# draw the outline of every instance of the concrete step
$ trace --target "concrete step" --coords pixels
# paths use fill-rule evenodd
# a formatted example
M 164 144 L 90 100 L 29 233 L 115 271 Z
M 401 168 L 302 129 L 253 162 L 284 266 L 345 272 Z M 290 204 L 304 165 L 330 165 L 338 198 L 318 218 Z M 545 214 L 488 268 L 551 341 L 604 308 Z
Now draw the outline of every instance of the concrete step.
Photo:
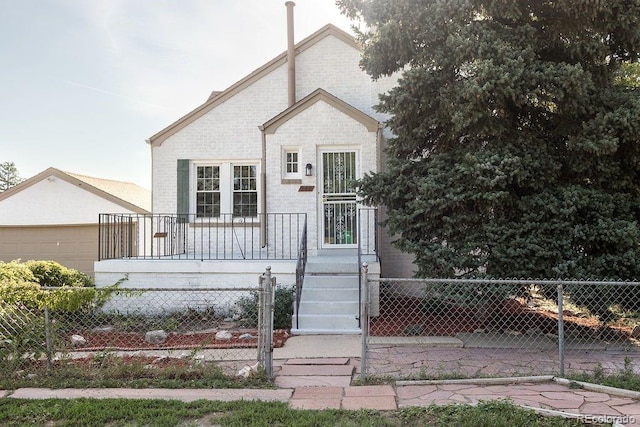
M 332 258 L 330 259 L 324 259 L 320 262 L 309 260 L 306 265 L 305 270 L 305 275 L 359 275 L 359 268 L 357 262 L 345 261 L 339 258 Z
M 337 315 L 339 314 L 322 315 L 302 314 L 302 313 L 297 316 L 297 326 L 295 314 L 292 323 L 297 329 L 312 330 L 329 330 L 333 331 L 340 330 L 353 330 L 358 329 L 358 319 L 356 318 L 356 314 L 351 314 Z
M 293 327 L 291 330 L 292 335 L 358 335 L 362 333 L 361 329 L 317 329 L 305 328 L 307 329 L 299 328 L 301 329 L 295 328 L 295 319 L 294 322 Z
M 351 301 L 332 301 L 328 304 L 327 301 L 314 301 L 302 300 L 300 306 L 299 312 L 310 315 L 315 314 L 323 314 L 328 315 L 332 314 L 345 315 L 351 314 L 356 316 L 359 312 L 359 304 L 357 300 Z
M 305 376 L 309 375 L 324 376 L 351 376 L 355 370 L 355 366 L 351 365 L 294 365 L 284 364 L 278 374 L 280 376 Z
M 359 289 L 357 288 L 342 289 L 328 288 L 309 288 L 303 287 L 301 297 L 301 301 L 323 301 L 327 303 L 330 303 L 334 301 L 359 301 Z
M 359 288 L 359 280 L 358 276 L 331 276 L 327 275 L 325 276 L 305 276 L 303 285 L 303 289 L 314 288 L 335 288 L 339 289 L 346 288 Z

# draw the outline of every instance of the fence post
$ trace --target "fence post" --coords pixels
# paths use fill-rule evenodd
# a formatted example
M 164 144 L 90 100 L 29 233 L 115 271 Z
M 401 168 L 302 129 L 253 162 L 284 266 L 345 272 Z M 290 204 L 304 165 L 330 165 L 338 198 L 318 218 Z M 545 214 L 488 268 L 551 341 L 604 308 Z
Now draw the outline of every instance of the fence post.
M 564 352 L 564 333 L 563 310 L 563 288 L 562 284 L 557 284 L 558 314 L 558 340 L 559 362 L 560 376 L 564 377 L 565 373 Z
M 363 381 L 366 379 L 367 363 L 369 317 L 369 300 L 368 277 L 368 265 L 366 262 L 362 264 L 361 271 L 362 270 L 360 287 L 362 292 L 360 316 L 362 336 L 361 353 L 361 380 Z
M 51 372 L 52 368 L 52 358 L 53 350 L 52 352 L 51 327 L 49 308 L 46 304 L 44 308 L 45 326 L 45 338 L 46 348 L 47 368 L 47 372 Z
M 273 374 L 273 312 L 274 306 L 273 302 L 274 294 L 274 287 L 275 277 L 272 277 L 271 272 L 271 266 L 267 266 L 263 278 L 264 304 L 262 308 L 263 317 L 264 353 L 263 358 L 265 371 L 268 378 L 272 378 Z
M 265 336 L 264 318 L 264 314 L 265 287 L 264 274 L 258 275 L 258 308 L 257 306 L 258 311 L 257 324 L 258 324 L 257 353 L 257 360 L 260 365 L 264 367 L 264 348 Z

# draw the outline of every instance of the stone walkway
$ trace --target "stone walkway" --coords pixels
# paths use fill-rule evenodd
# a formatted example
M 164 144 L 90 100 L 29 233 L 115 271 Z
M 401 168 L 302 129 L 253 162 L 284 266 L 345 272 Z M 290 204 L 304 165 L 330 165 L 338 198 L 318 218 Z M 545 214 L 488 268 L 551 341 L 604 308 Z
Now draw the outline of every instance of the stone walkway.
M 399 407 L 459 404 L 476 404 L 481 401 L 500 400 L 507 399 L 514 403 L 543 413 L 580 419 L 586 422 L 609 422 L 615 425 L 635 425 L 640 422 L 640 393 L 613 390 L 599 386 L 591 387 L 585 383 L 584 388 L 571 388 L 568 383 L 560 383 L 551 376 L 513 379 L 506 378 L 502 379 L 454 380 L 437 382 L 421 381 L 398 381 L 395 388 L 390 385 L 360 386 L 351 386 L 351 380 L 359 373 L 359 360 L 352 358 L 320 358 L 316 359 L 292 359 L 281 361 L 276 368 L 276 383 L 279 387 L 294 389 L 289 402 L 290 407 L 298 409 L 363 409 L 392 410 Z
M 367 368 L 367 373 L 378 376 L 390 376 L 395 378 L 440 377 L 444 376 L 469 377 L 473 378 L 493 376 L 554 375 L 559 375 L 559 357 L 556 350 L 536 349 L 470 348 L 437 347 L 420 345 L 376 344 L 369 347 Z M 625 359 L 629 359 L 636 370 L 640 369 L 640 352 L 579 349 L 565 350 L 565 375 L 574 372 L 594 372 L 597 368 L 612 373 L 618 372 L 624 368 Z
M 475 404 L 482 401 L 509 399 L 512 403 L 553 415 L 561 415 L 579 419 L 588 422 L 609 422 L 621 425 L 637 425 L 640 421 L 640 402 L 636 399 L 613 395 L 605 392 L 573 388 L 551 381 L 536 383 L 532 382 L 509 384 L 506 380 L 504 384 L 486 385 L 463 383 L 451 383 L 427 385 L 399 385 L 396 390 L 399 406 L 419 406 L 455 404 Z
M 371 386 L 351 386 L 353 375 L 359 370 L 359 363 L 349 358 L 321 358 L 317 359 L 287 359 L 276 370 L 276 385 L 282 388 L 293 388 L 293 393 L 289 403 L 291 408 L 300 409 L 348 409 L 352 410 L 363 409 L 392 410 L 397 409 L 396 396 L 395 391 L 391 385 Z

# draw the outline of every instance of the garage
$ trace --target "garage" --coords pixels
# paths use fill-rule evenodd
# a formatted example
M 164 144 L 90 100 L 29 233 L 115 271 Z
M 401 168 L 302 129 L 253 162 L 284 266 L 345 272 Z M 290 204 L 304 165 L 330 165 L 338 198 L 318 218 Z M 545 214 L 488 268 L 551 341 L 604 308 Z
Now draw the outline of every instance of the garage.
M 20 227 L 0 227 L 0 260 L 7 262 L 15 259 L 28 260 L 54 260 L 67 267 L 79 270 L 93 276 L 93 263 L 97 258 L 98 236 L 98 225 L 81 225 L 79 226 L 42 226 Z
M 98 222 L 100 213 L 114 212 L 145 215 L 150 213 L 150 191 L 132 183 L 92 177 L 49 168 L 41 173 L 5 191 L 0 194 L 0 261 L 8 262 L 15 259 L 28 260 L 54 260 L 67 267 L 76 269 L 93 276 L 98 253 Z

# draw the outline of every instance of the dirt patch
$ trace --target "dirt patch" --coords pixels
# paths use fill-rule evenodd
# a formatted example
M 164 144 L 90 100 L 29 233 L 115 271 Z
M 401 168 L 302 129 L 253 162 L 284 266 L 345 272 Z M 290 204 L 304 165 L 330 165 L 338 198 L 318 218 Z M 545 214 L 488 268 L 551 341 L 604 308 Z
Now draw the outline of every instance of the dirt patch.
M 454 336 L 459 333 L 469 333 L 481 330 L 522 334 L 534 332 L 538 334 L 558 334 L 558 314 L 550 311 L 528 307 L 524 300 L 516 299 L 509 299 L 500 304 L 470 307 L 442 306 L 427 306 L 424 299 L 407 297 L 396 298 L 392 297 L 381 300 L 380 307 L 380 315 L 371 320 L 370 331 L 372 336 Z M 565 331 L 585 338 L 617 340 L 628 339 L 631 335 L 632 328 L 619 325 L 604 325 L 596 318 L 579 317 L 568 311 L 563 311 Z
M 91 351 L 114 350 L 126 351 L 133 350 L 168 350 L 191 349 L 224 349 L 247 348 L 257 348 L 258 339 L 256 330 L 231 331 L 232 339 L 221 340 L 216 338 L 216 331 L 177 333 L 168 333 L 167 339 L 163 343 L 153 344 L 145 341 L 145 333 L 110 331 L 87 331 L 79 333 L 73 333 L 81 336 L 86 340 L 86 344 L 75 346 L 74 351 Z M 284 346 L 289 334 L 287 330 L 274 330 L 273 337 L 273 346 L 276 348 Z M 67 342 L 71 342 L 71 334 L 67 334 Z

